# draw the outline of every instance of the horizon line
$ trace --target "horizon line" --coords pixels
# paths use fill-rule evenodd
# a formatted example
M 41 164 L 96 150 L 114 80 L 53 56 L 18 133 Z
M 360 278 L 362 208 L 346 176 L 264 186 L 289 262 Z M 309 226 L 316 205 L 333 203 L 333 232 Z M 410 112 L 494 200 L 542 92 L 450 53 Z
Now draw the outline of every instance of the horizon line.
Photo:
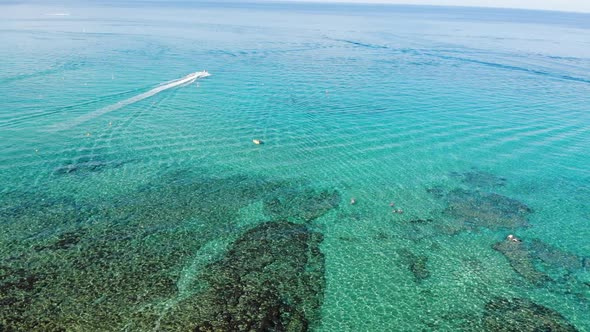
M 348 0 L 265 0 L 246 0 L 245 3 L 249 2 L 254 3 L 261 2 L 281 4 L 282 3 L 302 3 L 309 4 L 314 3 L 318 4 L 351 5 L 372 5 L 395 6 L 433 7 L 439 7 L 443 8 L 447 7 L 456 8 L 469 8 L 492 9 L 520 10 L 527 11 L 537 11 L 582 14 L 590 14 L 590 7 L 576 10 L 569 8 L 536 7 L 535 8 L 519 6 L 519 7 L 496 5 L 457 4 L 449 3 L 442 4 L 436 3 L 411 3 L 402 1 L 391 2 L 387 0 L 370 0 L 366 1 Z M 233 0 L 222 0 L 218 2 L 240 2 Z M 150 0 L 153 1 L 160 1 L 158 0 Z

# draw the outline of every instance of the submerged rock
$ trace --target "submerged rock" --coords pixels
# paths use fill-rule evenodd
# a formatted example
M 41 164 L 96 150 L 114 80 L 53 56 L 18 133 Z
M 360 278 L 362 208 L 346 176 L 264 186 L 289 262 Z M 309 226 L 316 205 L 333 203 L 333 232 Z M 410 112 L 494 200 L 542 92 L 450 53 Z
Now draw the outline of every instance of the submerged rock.
M 33 248 L 38 251 L 45 250 L 66 250 L 75 247 L 81 240 L 84 233 L 81 231 L 68 231 L 60 234 L 57 238 L 53 238 L 50 242 L 46 244 L 36 245 Z
M 265 224 L 245 233 L 233 245 L 225 258 L 209 266 L 188 285 L 180 296 L 177 284 L 190 268 L 193 257 L 204 246 L 221 238 L 240 236 L 244 230 L 236 222 L 240 209 L 297 186 L 293 183 L 274 181 L 252 176 L 208 176 L 191 171 L 164 175 L 135 191 L 116 197 L 86 201 L 81 198 L 58 198 L 51 192 L 38 189 L 29 193 L 0 194 L 0 299 L 0 331 L 81 331 L 116 330 L 151 331 L 159 324 L 165 331 L 190 330 L 194 328 L 225 330 L 252 328 L 275 330 L 304 331 L 316 321 L 324 287 L 323 256 L 318 249 L 322 237 L 303 226 L 285 222 Z M 313 215 L 324 213 L 330 199 L 318 194 L 319 202 L 312 206 Z M 223 325 L 227 320 L 219 316 L 228 313 L 233 317 L 229 321 L 239 325 Z M 187 303 L 186 310 L 175 311 L 177 302 Z
M 176 290 L 174 269 L 190 249 L 195 236 L 179 238 L 173 234 L 159 234 L 148 237 L 138 229 L 119 226 L 105 228 L 95 225 L 93 231 L 84 236 L 80 233 L 66 232 L 47 244 L 33 247 L 31 252 L 13 259 L 3 269 L 9 273 L 0 277 L 0 302 L 9 302 L 9 310 L 0 309 L 0 331 L 11 331 L 121 330 L 127 324 L 148 320 L 137 310 L 148 303 L 172 296 Z
M 141 193 L 128 204 L 132 207 L 136 205 L 141 206 L 152 205 L 149 211 L 139 211 L 139 213 L 157 213 L 166 218 L 192 218 L 196 217 L 209 223 L 218 224 L 225 224 L 233 220 L 241 208 L 260 200 L 274 192 L 280 190 L 290 184 L 244 175 L 237 175 L 225 177 L 209 177 L 188 171 L 184 172 L 175 172 L 161 177 L 162 181 L 147 185 L 140 189 Z
M 72 160 L 67 161 L 63 165 L 58 167 L 54 170 L 54 174 L 59 175 L 70 175 L 74 174 L 81 175 L 98 172 L 102 171 L 107 168 L 116 168 L 121 166 L 125 163 L 121 161 L 109 161 L 97 155 L 85 155 Z
M 483 327 L 485 331 L 494 332 L 539 332 L 543 331 L 560 332 L 573 332 L 577 331 L 575 327 L 568 322 L 562 315 L 555 311 L 546 307 L 537 304 L 527 299 L 515 298 L 511 299 L 503 298 L 496 298 L 486 304 L 483 319 Z
M 436 187 L 427 188 L 426 191 L 430 194 L 437 198 L 443 198 L 445 195 L 445 190 L 442 188 L 438 186 L 434 186 Z
M 341 197 L 337 190 L 322 190 L 320 191 L 308 188 L 304 189 L 285 188 L 285 189 L 277 191 L 271 196 L 264 200 L 264 211 L 273 219 L 287 220 L 291 222 L 302 223 L 309 222 L 321 216 L 330 210 L 340 205 Z
M 562 268 L 570 272 L 582 269 L 584 264 L 583 259 L 574 254 L 565 251 L 545 243 L 538 239 L 534 239 L 529 243 L 527 243 L 527 247 L 532 255 L 551 267 Z
M 5 305 L 9 302 L 13 302 L 9 297 L 16 295 L 9 293 L 16 291 L 28 291 L 32 290 L 37 282 L 41 280 L 41 276 L 39 275 L 27 273 L 27 271 L 23 269 L 15 269 L 8 266 L 0 266 L 0 305 Z
M 476 188 L 486 188 L 493 187 L 504 186 L 506 182 L 505 178 L 497 176 L 491 173 L 475 169 L 471 171 L 461 173 L 457 172 L 451 172 L 451 176 L 459 178 L 462 182 L 471 187 Z
M 413 219 L 409 221 L 409 223 L 416 224 L 421 224 L 430 223 L 434 222 L 434 220 L 430 218 L 426 218 L 428 219 Z
M 512 268 L 526 280 L 536 285 L 541 285 L 552 280 L 548 275 L 537 270 L 534 265 L 534 257 L 529 252 L 524 244 L 520 242 L 515 242 L 506 240 L 494 244 L 493 248 L 503 254 L 508 260 Z
M 56 232 L 72 227 L 76 227 L 89 219 L 96 211 L 91 207 L 80 203 L 71 198 L 47 193 L 40 190 L 33 192 L 11 192 L 0 195 L 0 226 L 2 230 L 0 234 L 0 262 L 8 257 L 25 255 L 26 252 L 55 235 Z
M 527 215 L 533 211 L 524 204 L 516 200 L 494 193 L 487 193 L 479 191 L 472 191 L 460 189 L 454 189 L 446 195 L 448 205 L 444 212 L 447 215 L 463 221 L 464 223 L 471 224 L 478 227 L 483 227 L 493 229 L 506 228 L 513 229 L 519 227 L 527 226 Z
M 79 205 L 71 198 L 60 196 L 50 195 L 39 190 L 35 192 L 19 191 L 8 192 L 0 194 L 0 224 L 10 224 L 23 223 L 30 225 L 33 219 L 48 222 L 54 222 L 57 224 L 64 224 L 70 221 L 80 221 L 90 212 L 88 208 Z
M 306 226 L 287 222 L 269 222 L 258 226 L 242 235 L 231 247 L 225 257 L 203 269 L 201 278 L 208 285 L 205 291 L 181 303 L 162 325 L 164 329 L 182 327 L 183 315 L 194 315 L 194 331 L 307 331 L 319 320 L 319 309 L 323 299 L 324 286 L 324 257 L 318 248 L 322 238 L 321 234 L 310 231 Z
M 442 234 L 449 235 L 453 235 L 448 228 L 449 224 L 438 223 L 433 221 L 431 222 L 418 222 L 410 221 L 410 222 L 401 224 L 398 235 L 415 242 L 419 242 L 425 240 L 432 240 L 438 236 Z
M 405 248 L 401 248 L 397 252 L 401 259 L 401 261 L 412 273 L 416 282 L 419 283 L 426 279 L 430 276 L 430 272 L 427 268 L 428 257 L 425 255 L 417 255 Z

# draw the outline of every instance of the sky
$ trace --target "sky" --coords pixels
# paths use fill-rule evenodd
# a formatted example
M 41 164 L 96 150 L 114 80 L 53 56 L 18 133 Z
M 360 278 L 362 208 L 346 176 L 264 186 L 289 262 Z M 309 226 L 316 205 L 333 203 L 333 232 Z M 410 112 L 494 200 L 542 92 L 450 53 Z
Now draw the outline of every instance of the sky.
M 299 0 L 297 1 L 316 2 L 337 2 L 360 3 L 378 3 L 401 4 L 428 5 L 453 6 L 493 7 L 510 8 L 535 9 L 540 10 L 551 10 L 577 12 L 583 12 L 590 13 L 590 0 Z M 291 1 L 289 0 L 280 0 L 283 1 Z

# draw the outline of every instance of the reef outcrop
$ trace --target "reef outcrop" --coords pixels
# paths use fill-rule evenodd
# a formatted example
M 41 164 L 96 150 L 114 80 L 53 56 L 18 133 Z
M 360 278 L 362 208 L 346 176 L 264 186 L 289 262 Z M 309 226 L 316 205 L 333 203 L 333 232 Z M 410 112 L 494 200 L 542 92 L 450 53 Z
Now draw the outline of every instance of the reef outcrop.
M 517 298 L 509 299 L 500 297 L 492 300 L 486 304 L 483 319 L 483 330 L 491 332 L 538 332 L 542 331 L 561 332 L 577 332 L 576 328 L 568 322 L 562 315 L 555 311 L 546 307 L 537 304 L 527 299 Z
M 282 221 L 261 224 L 243 234 L 231 247 L 224 257 L 204 268 L 200 277 L 206 285 L 205 290 L 179 304 L 162 323 L 163 328 L 175 328 L 184 320 L 183 316 L 191 315 L 194 322 L 193 331 L 307 331 L 319 320 L 319 309 L 322 303 L 325 284 L 324 275 L 324 257 L 318 248 L 322 238 L 321 234 L 309 230 L 306 226 Z

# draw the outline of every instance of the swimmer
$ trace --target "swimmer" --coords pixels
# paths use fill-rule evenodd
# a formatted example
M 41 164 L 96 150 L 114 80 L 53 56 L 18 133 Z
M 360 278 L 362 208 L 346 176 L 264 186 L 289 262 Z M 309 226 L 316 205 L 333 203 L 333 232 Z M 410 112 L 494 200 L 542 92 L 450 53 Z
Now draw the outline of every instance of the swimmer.
M 389 206 L 391 207 L 395 206 L 395 203 L 394 202 L 390 202 Z
M 356 199 L 355 198 L 351 198 L 350 203 L 352 205 L 354 205 L 356 203 Z
M 506 239 L 509 241 L 516 242 L 521 242 L 521 240 L 514 236 L 515 235 L 509 234 Z

